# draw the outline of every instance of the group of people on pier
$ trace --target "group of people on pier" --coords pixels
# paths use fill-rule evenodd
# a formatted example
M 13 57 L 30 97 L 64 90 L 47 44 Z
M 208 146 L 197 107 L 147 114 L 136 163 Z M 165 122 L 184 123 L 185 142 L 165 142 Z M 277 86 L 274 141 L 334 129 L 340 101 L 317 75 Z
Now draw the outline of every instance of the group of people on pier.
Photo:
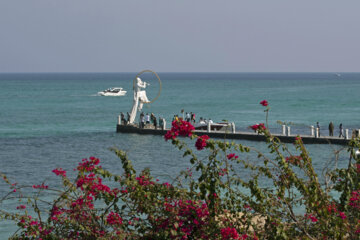
M 328 130 L 329 128 L 329 136 L 334 136 L 334 126 L 333 122 L 330 122 L 329 125 Z M 339 129 L 339 138 L 342 137 L 344 137 L 343 130 L 342 122 L 341 124 L 340 122 Z
M 184 115 L 184 110 L 181 110 L 181 112 L 183 115 L 183 117 L 179 117 L 179 115 L 175 114 L 172 120 L 172 121 L 180 119 L 186 119 L 184 120 L 193 124 L 195 124 L 196 120 L 196 118 L 195 113 L 191 112 L 186 112 Z
M 329 136 L 334 136 L 334 126 L 333 122 L 330 122 L 328 128 L 329 132 Z M 344 134 L 343 126 L 342 123 L 340 123 L 339 128 L 339 138 L 344 137 L 345 137 Z M 318 121 L 316 124 L 316 128 L 317 126 L 319 133 L 319 137 L 320 135 L 320 125 Z
M 152 112 L 149 116 L 149 113 L 144 114 L 143 112 L 140 113 L 139 126 L 141 128 L 145 128 L 146 125 L 153 126 L 156 130 L 160 126 L 161 130 L 163 128 L 164 118 L 160 117 L 159 118 L 159 123 L 157 117 Z M 125 116 L 122 112 L 120 113 L 121 123 L 123 125 L 128 125 L 130 121 L 130 115 L 127 111 L 127 118 L 125 118 Z

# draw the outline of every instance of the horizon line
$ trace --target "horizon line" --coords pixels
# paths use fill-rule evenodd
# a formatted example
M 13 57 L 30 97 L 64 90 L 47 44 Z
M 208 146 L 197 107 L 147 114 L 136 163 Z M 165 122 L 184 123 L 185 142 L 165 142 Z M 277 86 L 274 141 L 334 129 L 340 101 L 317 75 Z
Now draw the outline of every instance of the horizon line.
M 275 73 L 281 74 L 282 73 L 296 73 L 313 74 L 320 73 L 339 74 L 360 73 L 360 72 L 350 71 L 342 71 L 344 72 L 338 71 L 307 71 L 309 72 L 303 71 L 248 71 L 250 72 L 242 71 L 208 71 L 210 72 L 202 71 L 191 71 L 187 72 L 183 71 L 158 71 L 158 73 L 182 73 L 186 74 L 191 73 L 199 74 L 204 73 L 215 73 L 213 74 L 220 73 L 241 73 L 254 74 Z M 63 72 L 50 71 L 38 72 L 27 72 L 23 71 L 25 72 L 0 72 L 0 74 L 91 74 L 91 73 L 95 74 L 100 73 L 104 74 L 113 73 L 137 73 L 137 71 L 118 71 L 120 72 L 112 71 L 101 71 L 97 72 L 93 71 L 85 72 L 86 71 L 70 72 L 72 71 L 67 72 L 63 71 Z

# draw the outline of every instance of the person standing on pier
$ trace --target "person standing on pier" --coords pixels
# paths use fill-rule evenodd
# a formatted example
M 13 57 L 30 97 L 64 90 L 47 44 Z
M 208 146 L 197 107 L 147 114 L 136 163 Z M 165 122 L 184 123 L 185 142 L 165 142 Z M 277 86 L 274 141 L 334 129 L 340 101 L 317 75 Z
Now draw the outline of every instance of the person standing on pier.
M 330 122 L 329 127 L 329 136 L 333 136 L 334 128 L 334 126 L 332 122 Z
M 144 114 L 145 113 L 141 112 L 140 117 L 140 128 L 144 128 L 144 122 L 145 122 L 144 118 Z
M 195 123 L 196 120 L 195 119 L 195 113 L 192 113 L 191 111 L 191 121 L 194 125 Z
M 150 117 L 148 113 L 146 115 L 146 124 L 150 124 Z
M 126 125 L 125 117 L 122 111 L 121 114 L 121 123 L 122 125 Z
M 344 137 L 343 132 L 343 128 L 342 123 L 340 123 L 339 128 L 339 138 L 342 137 Z
M 320 136 L 320 126 L 318 121 L 317 123 L 317 127 L 319 136 L 318 134 L 319 138 Z
M 157 128 L 157 119 L 155 115 L 153 115 L 153 123 L 156 130 Z
M 190 114 L 191 113 L 186 112 L 186 121 L 189 122 L 190 122 L 191 119 Z

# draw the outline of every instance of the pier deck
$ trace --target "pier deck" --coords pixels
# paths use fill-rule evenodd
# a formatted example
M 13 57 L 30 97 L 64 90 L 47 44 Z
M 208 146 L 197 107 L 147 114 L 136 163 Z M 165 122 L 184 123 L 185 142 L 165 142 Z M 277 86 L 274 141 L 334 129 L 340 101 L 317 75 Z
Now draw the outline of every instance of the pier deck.
M 216 131 L 208 132 L 204 130 L 197 130 L 194 132 L 198 135 L 207 135 L 212 138 L 233 139 L 239 140 L 262 141 L 266 140 L 264 136 L 253 132 L 248 132 L 238 131 L 234 133 L 221 131 Z M 308 135 L 299 135 L 302 139 L 305 144 L 330 144 L 347 145 L 350 140 L 342 138 L 326 136 L 322 136 L 318 138 Z M 141 134 L 160 135 L 164 135 L 169 129 L 164 130 L 147 128 L 142 129 L 135 126 L 127 125 L 121 125 L 117 124 L 116 131 L 119 133 L 134 133 Z M 296 135 L 286 136 L 279 134 L 272 134 L 279 138 L 282 142 L 287 143 L 294 143 Z

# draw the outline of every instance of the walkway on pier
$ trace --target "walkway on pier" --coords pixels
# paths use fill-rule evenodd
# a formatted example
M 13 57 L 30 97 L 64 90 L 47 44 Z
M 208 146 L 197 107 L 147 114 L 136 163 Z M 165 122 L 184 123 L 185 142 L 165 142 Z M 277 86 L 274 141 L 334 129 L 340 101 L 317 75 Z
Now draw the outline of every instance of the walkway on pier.
M 209 132 L 205 130 L 197 130 L 194 132 L 198 135 L 207 135 L 213 138 L 232 139 L 244 140 L 257 141 L 264 141 L 266 140 L 265 136 L 252 132 L 240 132 L 238 131 L 234 133 L 221 131 L 213 131 Z M 342 138 L 326 136 L 316 137 L 309 135 L 299 135 L 302 139 L 305 144 L 332 144 L 347 145 L 350 140 Z M 154 129 L 146 128 L 142 129 L 135 126 L 127 125 L 121 125 L 117 124 L 116 132 L 121 133 L 132 133 L 143 134 L 160 135 L 164 135 L 169 129 L 164 130 L 158 129 Z M 279 138 L 282 142 L 287 143 L 293 143 L 297 135 L 286 136 L 281 134 L 272 134 Z

